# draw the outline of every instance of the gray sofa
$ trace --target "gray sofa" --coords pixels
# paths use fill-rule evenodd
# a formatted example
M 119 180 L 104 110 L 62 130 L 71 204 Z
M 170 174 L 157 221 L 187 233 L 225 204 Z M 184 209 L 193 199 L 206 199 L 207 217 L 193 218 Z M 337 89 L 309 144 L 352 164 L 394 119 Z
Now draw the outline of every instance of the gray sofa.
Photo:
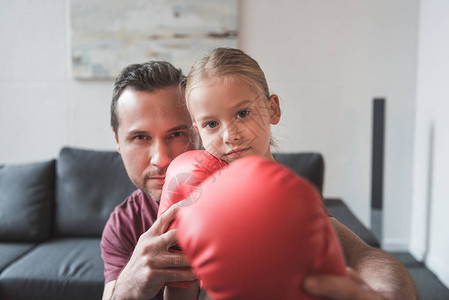
M 43 299 L 47 300 L 56 299 L 101 299 L 104 282 L 103 265 L 100 254 L 100 241 L 102 230 L 113 208 L 124 200 L 135 188 L 128 178 L 119 155 L 112 151 L 97 151 L 72 148 L 63 148 L 57 159 L 35 163 L 16 165 L 0 165 L 0 299 Z M 321 190 L 323 182 L 324 164 L 321 155 L 314 153 L 297 153 L 295 154 L 277 154 L 276 159 L 306 177 Z M 371 245 L 378 246 L 378 242 L 371 233 L 358 221 L 340 199 L 325 200 L 331 213 L 352 229 Z

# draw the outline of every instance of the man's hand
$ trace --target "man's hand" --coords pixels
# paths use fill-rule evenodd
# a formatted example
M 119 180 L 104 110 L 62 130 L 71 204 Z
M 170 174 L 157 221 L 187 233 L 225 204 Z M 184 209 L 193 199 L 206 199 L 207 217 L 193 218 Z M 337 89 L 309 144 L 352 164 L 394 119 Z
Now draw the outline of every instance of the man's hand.
M 307 277 L 303 283 L 303 287 L 306 292 L 311 295 L 336 300 L 356 300 L 360 299 L 369 300 L 379 300 L 383 299 L 380 295 L 368 286 L 355 271 L 348 267 L 347 270 L 348 276 L 346 277 L 329 275 L 315 275 Z
M 394 257 L 381 249 L 371 247 L 365 243 L 349 229 L 331 216 L 330 220 L 337 234 L 344 253 L 347 265 L 352 268 L 348 273 L 348 277 L 323 276 L 309 278 L 304 283 L 304 288 L 312 294 L 317 295 L 325 296 L 331 299 L 369 299 L 410 300 L 417 299 L 417 292 L 411 277 L 404 265 Z
M 183 254 L 169 252 L 168 249 L 177 243 L 176 236 L 176 230 L 171 230 L 165 233 L 170 223 L 175 217 L 177 210 L 181 207 L 178 205 L 173 205 L 163 214 L 156 221 L 148 231 L 141 235 L 133 253 L 128 263 L 119 275 L 114 287 L 112 299 L 148 299 L 155 296 L 163 286 L 165 282 L 182 281 L 190 281 L 195 279 L 194 274 L 189 270 L 183 270 L 175 268 L 189 266 L 187 259 Z

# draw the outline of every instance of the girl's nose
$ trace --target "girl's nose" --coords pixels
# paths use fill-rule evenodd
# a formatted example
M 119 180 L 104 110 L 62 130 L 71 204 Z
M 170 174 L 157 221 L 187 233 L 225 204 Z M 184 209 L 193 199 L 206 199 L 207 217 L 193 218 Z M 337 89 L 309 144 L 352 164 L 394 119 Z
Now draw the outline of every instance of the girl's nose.
M 232 125 L 227 126 L 223 133 L 223 138 L 224 142 L 228 144 L 232 144 L 236 143 L 241 142 L 242 138 L 243 138 L 241 133 L 242 133 L 239 127 L 235 124 L 230 124 Z

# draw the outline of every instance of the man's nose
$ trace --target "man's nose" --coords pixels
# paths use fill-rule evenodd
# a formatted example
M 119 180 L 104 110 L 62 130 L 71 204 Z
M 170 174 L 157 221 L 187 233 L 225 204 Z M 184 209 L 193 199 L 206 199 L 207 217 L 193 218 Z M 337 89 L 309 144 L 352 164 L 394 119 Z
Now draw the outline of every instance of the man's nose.
M 150 157 L 150 162 L 151 164 L 156 166 L 159 168 L 167 168 L 169 164 L 170 164 L 172 160 L 172 156 L 169 147 L 163 142 L 157 142 L 152 145 L 152 146 L 149 153 Z

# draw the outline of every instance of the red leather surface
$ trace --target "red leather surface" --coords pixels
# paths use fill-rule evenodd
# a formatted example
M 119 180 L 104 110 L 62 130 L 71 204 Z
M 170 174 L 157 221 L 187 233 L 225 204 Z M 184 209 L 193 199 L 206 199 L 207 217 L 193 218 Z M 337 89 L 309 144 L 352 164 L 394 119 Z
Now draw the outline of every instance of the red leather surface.
M 177 215 L 178 233 L 178 241 L 191 263 L 192 268 L 211 297 L 217 299 L 314 299 L 303 292 L 301 288 L 304 276 L 308 274 L 331 274 L 346 275 L 345 263 L 340 246 L 334 231 L 322 206 L 322 201 L 318 192 L 310 183 L 282 165 L 259 157 L 246 157 L 233 163 L 214 178 L 210 177 L 197 187 L 201 190 L 201 196 L 193 206 L 183 208 Z
M 217 176 L 216 172 L 226 166 L 227 163 L 218 159 L 205 150 L 194 150 L 183 153 L 174 159 L 169 166 L 166 173 L 165 183 L 163 187 L 158 213 L 158 217 L 173 205 L 185 199 L 183 206 L 189 206 L 198 201 L 201 196 L 201 190 L 196 187 L 207 178 Z M 186 282 L 173 282 L 165 284 L 168 286 L 188 288 L 190 283 Z M 176 229 L 176 222 L 173 221 L 167 230 Z M 169 252 L 183 252 L 171 248 Z

